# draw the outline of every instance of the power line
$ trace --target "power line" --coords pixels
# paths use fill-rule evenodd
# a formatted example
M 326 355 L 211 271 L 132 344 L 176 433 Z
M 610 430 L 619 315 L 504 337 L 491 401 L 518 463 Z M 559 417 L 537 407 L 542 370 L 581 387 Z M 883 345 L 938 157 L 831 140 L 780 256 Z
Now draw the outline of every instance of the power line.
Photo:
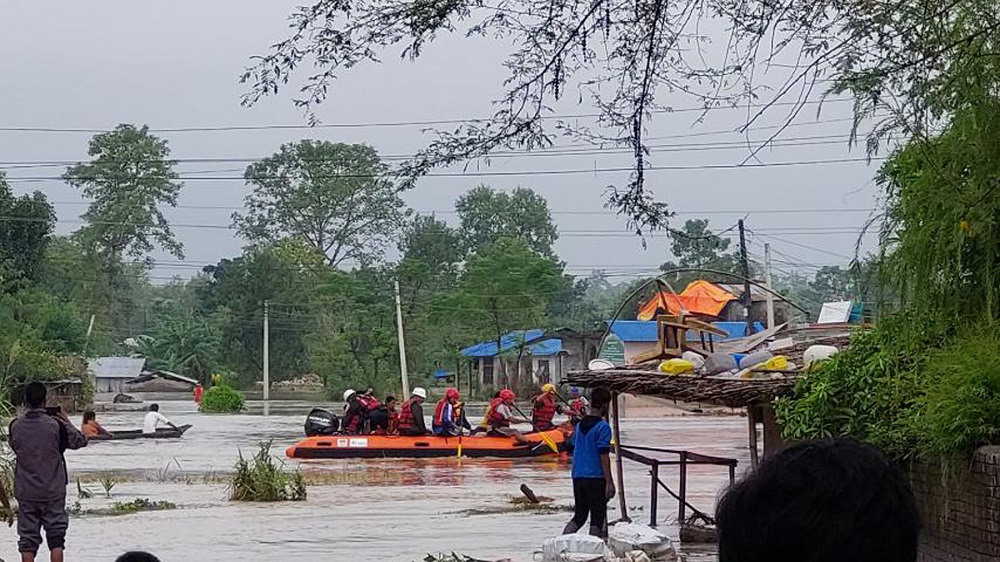
M 760 163 L 756 162 L 741 164 L 670 165 L 651 165 L 644 168 L 645 172 L 668 171 L 694 171 L 732 169 L 751 169 L 843 164 L 854 163 L 867 163 L 884 160 L 886 158 L 875 157 L 871 158 L 849 158 L 822 160 L 807 160 Z M 635 171 L 632 166 L 603 168 L 581 169 L 506 171 L 484 172 L 433 172 L 421 175 L 421 177 L 521 177 L 588 174 L 630 172 Z M 180 174 L 178 178 L 163 178 L 177 181 L 248 181 L 242 176 L 184 176 Z M 63 181 L 62 176 L 24 176 L 7 178 L 7 182 Z M 374 177 L 369 174 L 333 174 L 325 176 L 311 176 L 312 179 L 362 179 Z M 259 179 L 283 179 L 279 176 L 266 176 Z
M 301 124 L 245 125 L 219 126 L 149 128 L 151 133 L 228 132 L 267 130 L 310 130 L 317 129 L 407 127 L 417 126 L 456 125 L 492 122 L 491 118 L 480 117 L 468 119 L 453 119 L 344 123 L 322 123 L 314 125 Z M 837 98 L 839 99 L 813 100 L 764 104 L 754 104 L 706 107 L 693 107 L 656 110 L 652 113 L 661 114 L 701 112 L 754 108 L 830 104 L 853 102 L 850 98 Z M 92 134 L 107 133 L 112 129 L 26 126 L 0 126 L 0 132 L 10 132 Z M 588 114 L 550 115 L 542 116 L 541 119 L 585 119 L 602 117 L 598 112 Z

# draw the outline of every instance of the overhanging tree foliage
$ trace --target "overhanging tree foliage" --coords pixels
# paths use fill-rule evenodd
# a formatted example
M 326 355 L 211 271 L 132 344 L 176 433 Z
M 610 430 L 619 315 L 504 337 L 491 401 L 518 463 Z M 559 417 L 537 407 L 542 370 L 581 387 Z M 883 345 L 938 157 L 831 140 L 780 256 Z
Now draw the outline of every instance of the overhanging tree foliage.
M 316 0 L 290 15 L 290 34 L 253 62 L 241 79 L 250 86 L 242 101 L 249 106 L 292 82 L 299 92 L 294 101 L 314 119 L 313 108 L 324 100 L 339 75 L 361 64 L 379 62 L 394 49 L 404 58 L 418 58 L 438 36 L 453 33 L 501 40 L 512 49 L 503 64 L 507 77 L 494 100 L 498 110 L 487 120 L 470 122 L 450 131 L 439 131 L 435 140 L 400 171 L 412 179 L 437 166 L 485 156 L 498 149 L 537 149 L 551 145 L 559 135 L 631 148 L 635 166 L 628 183 L 612 188 L 608 202 L 639 227 L 664 227 L 668 219 L 666 204 L 654 200 L 644 186 L 650 158 L 646 136 L 652 118 L 671 109 L 664 101 L 666 93 L 686 93 L 704 107 L 747 106 L 747 127 L 769 110 L 783 109 L 786 124 L 801 113 L 810 94 L 850 92 L 855 98 L 857 117 L 877 119 L 868 141 L 871 149 L 895 133 L 918 134 L 933 129 L 934 123 L 954 111 L 956 105 L 946 95 L 929 104 L 927 93 L 961 89 L 961 81 L 951 80 L 965 54 L 992 60 L 1000 19 L 993 2 L 976 0 L 642 0 L 633 3 L 610 0 L 504 0 L 488 4 L 472 1 L 379 0 L 363 3 L 340 0 Z M 559 119 L 557 110 L 563 97 L 595 107 L 595 126 L 581 128 L 576 121 Z M 706 34 L 709 28 L 723 30 L 716 38 Z

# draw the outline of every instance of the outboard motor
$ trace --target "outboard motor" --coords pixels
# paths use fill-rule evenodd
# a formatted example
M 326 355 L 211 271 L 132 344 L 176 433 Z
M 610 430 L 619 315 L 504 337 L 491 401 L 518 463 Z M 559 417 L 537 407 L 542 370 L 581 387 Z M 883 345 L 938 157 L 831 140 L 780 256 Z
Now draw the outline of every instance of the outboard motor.
M 331 435 L 337 432 L 340 427 L 340 421 L 336 415 L 326 410 L 318 408 L 315 408 L 308 414 L 304 426 L 306 437 Z

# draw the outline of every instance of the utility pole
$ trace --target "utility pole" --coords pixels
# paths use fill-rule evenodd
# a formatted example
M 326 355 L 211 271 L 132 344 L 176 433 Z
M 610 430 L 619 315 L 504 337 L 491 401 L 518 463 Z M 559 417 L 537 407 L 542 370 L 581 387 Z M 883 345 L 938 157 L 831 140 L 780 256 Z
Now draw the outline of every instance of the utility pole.
M 269 370 L 269 302 L 264 299 L 263 306 L 263 348 L 262 352 L 263 356 L 263 397 L 266 409 L 268 405 L 270 383 Z
M 768 292 L 766 296 L 767 300 L 767 328 L 771 328 L 775 326 L 774 307 L 774 301 L 772 281 L 771 262 L 771 252 L 769 243 L 764 243 L 765 253 L 765 279 Z
M 753 325 L 750 313 L 752 305 L 752 298 L 750 284 L 750 276 L 748 256 L 746 244 L 744 220 L 740 219 L 738 224 L 740 247 L 740 256 L 742 273 L 744 280 L 744 286 L 743 303 L 745 307 L 747 330 L 747 336 L 751 335 L 753 330 Z
M 394 284 L 397 323 L 398 341 L 403 399 L 407 399 L 410 395 L 408 380 L 406 357 L 403 324 L 399 284 L 397 279 Z

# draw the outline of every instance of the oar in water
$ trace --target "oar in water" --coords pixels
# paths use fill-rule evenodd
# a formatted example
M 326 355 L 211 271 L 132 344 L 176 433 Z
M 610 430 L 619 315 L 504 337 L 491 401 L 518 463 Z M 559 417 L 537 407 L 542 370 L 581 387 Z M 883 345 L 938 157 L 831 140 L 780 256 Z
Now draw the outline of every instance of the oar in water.
M 548 447 L 555 453 L 560 453 L 557 445 L 552 438 L 542 431 L 537 432 L 537 434 Z M 513 405 L 514 409 L 523 417 L 530 420 L 530 418 L 524 414 L 516 404 Z
M 464 405 L 460 403 L 458 407 L 456 412 L 456 416 L 459 421 L 459 432 L 458 439 L 457 458 L 461 459 L 462 455 L 462 439 L 464 431 L 463 414 L 462 410 L 463 410 Z

